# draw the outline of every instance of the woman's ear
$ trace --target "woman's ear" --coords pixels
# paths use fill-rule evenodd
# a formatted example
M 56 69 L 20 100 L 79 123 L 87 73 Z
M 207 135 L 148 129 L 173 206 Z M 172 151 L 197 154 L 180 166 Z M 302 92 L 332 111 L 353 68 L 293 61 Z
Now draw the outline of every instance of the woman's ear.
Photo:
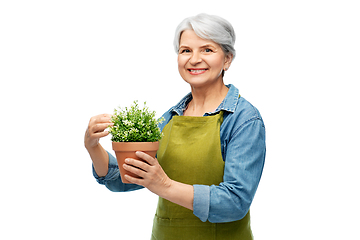
M 224 71 L 227 71 L 229 68 L 231 64 L 233 58 L 233 54 L 229 53 L 225 56 Z

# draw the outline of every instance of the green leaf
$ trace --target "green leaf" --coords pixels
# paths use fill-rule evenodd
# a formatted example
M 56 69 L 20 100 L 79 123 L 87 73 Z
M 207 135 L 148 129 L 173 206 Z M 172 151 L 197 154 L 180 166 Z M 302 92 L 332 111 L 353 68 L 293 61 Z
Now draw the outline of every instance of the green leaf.
M 158 124 L 164 120 L 162 119 L 155 120 L 156 111 L 150 111 L 145 102 L 143 108 L 139 108 L 138 101 L 134 101 L 132 105 L 128 109 L 128 107 L 123 108 L 119 107 L 116 109 L 114 109 L 114 114 L 112 118 L 114 125 L 110 127 L 109 132 L 112 136 L 111 140 L 115 142 L 155 142 L 161 140 L 161 133 Z

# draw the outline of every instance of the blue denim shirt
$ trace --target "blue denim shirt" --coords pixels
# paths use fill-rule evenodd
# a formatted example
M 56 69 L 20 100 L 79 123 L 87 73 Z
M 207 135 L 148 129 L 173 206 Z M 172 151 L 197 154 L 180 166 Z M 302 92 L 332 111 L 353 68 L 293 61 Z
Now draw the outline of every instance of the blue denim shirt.
M 265 127 L 261 116 L 258 110 L 242 97 L 239 97 L 239 92 L 237 88 L 230 84 L 228 93 L 223 101 L 214 112 L 206 113 L 204 116 L 216 114 L 223 109 L 224 117 L 223 122 L 220 128 L 220 135 L 222 155 L 225 163 L 223 182 L 217 186 L 193 185 L 194 189 L 193 214 L 203 221 L 209 221 L 215 223 L 235 221 L 243 218 L 249 210 L 261 177 L 265 159 L 266 148 L 265 145 Z M 104 184 L 109 190 L 117 192 L 130 191 L 139 189 L 144 187 L 132 184 L 122 184 L 116 159 L 109 153 L 109 169 L 108 174 L 104 177 L 99 178 L 93 168 L 94 176 L 100 184 Z M 174 115 L 182 115 L 187 105 L 193 99 L 190 92 L 176 105 L 163 114 L 165 121 L 158 126 L 162 129 L 171 120 Z

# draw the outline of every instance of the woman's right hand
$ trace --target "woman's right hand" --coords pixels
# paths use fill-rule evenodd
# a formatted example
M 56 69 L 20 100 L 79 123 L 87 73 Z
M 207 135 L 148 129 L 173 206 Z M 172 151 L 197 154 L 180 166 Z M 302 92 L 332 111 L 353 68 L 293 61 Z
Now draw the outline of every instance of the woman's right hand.
M 89 150 L 90 149 L 96 147 L 99 143 L 99 139 L 108 135 L 109 133 L 110 132 L 104 130 L 109 126 L 113 126 L 113 124 L 111 121 L 111 116 L 113 115 L 107 114 L 101 114 L 91 118 L 89 122 L 88 127 L 85 134 L 84 140 L 85 148 Z

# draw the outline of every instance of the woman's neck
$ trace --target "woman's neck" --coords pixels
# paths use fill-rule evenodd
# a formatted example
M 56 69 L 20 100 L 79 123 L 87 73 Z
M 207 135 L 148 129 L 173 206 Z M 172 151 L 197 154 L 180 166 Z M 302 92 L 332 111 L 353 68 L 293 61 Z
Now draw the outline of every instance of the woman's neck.
M 221 83 L 215 85 L 197 88 L 192 86 L 192 99 L 188 105 L 184 113 L 184 116 L 203 116 L 207 112 L 211 112 L 215 110 L 220 104 L 227 95 L 229 89 L 228 89 L 221 80 Z

